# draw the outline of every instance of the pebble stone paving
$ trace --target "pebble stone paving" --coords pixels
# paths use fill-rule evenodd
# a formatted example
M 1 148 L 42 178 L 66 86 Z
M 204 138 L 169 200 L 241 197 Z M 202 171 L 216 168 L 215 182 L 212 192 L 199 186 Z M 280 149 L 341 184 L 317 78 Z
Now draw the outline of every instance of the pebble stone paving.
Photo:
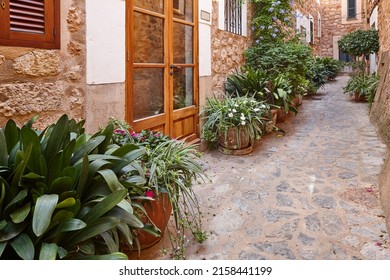
M 217 151 L 208 151 L 203 154 L 204 166 L 211 182 L 194 186 L 203 210 L 203 227 L 210 237 L 202 245 L 189 240 L 186 250 L 187 259 L 236 260 L 347 260 L 356 259 L 373 260 L 390 259 L 390 242 L 379 200 L 378 187 L 378 178 L 386 153 L 386 147 L 380 140 L 373 125 L 369 121 L 367 103 L 359 102 L 344 94 L 342 89 L 349 76 L 338 76 L 336 80 L 328 83 L 312 97 L 304 99 L 297 115 L 289 115 L 285 123 L 277 124 L 287 132 L 284 137 L 276 137 L 271 134 L 265 136 L 256 144 L 252 153 L 244 156 L 235 156 L 225 155 Z M 151 258 L 160 258 L 154 254 Z

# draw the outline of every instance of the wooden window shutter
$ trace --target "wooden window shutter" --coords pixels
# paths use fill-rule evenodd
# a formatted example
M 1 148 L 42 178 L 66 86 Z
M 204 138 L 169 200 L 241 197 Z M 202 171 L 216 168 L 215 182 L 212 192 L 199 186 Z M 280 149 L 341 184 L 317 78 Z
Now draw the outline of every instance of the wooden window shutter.
M 59 48 L 60 43 L 59 38 L 59 4 L 60 0 L 0 0 L 3 3 L 0 8 L 0 18 L 4 18 L 0 24 L 0 45 L 31 47 L 42 48 Z

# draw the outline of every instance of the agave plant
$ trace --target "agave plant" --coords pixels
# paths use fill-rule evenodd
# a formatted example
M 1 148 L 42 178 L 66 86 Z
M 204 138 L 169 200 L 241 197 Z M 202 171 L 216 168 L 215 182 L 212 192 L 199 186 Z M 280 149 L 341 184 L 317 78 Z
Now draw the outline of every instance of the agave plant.
M 143 228 L 143 224 L 133 210 L 131 203 L 126 199 L 129 187 L 142 184 L 146 181 L 135 160 L 144 154 L 144 150 L 133 144 L 124 145 L 120 147 L 111 145 L 111 139 L 114 127 L 110 125 L 95 135 L 84 134 L 83 122 L 78 123 L 64 115 L 54 124 L 39 132 L 31 127 L 31 122 L 20 128 L 11 119 L 0 132 L 0 259 L 126 259 L 127 255 L 120 253 L 122 244 L 135 245 L 134 229 Z

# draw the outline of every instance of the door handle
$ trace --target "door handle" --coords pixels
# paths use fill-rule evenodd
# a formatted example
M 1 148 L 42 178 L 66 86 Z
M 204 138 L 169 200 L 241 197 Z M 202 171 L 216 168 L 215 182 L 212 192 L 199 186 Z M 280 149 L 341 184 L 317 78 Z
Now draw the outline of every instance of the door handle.
M 4 1 L 1 2 L 1 6 L 4 10 L 6 5 Z
M 181 67 L 173 64 L 171 64 L 170 67 L 170 69 L 183 69 Z

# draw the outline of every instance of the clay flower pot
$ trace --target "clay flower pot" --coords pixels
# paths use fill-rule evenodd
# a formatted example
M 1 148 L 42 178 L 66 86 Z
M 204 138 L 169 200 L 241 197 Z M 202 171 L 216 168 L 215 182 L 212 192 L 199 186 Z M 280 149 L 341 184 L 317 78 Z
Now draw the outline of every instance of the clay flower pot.
M 147 217 L 144 217 L 143 222 L 152 224 L 159 228 L 161 232 L 161 236 L 154 236 L 143 230 L 138 230 L 138 239 L 140 244 L 140 248 L 143 249 L 149 248 L 159 242 L 163 236 L 164 232 L 166 228 L 172 212 L 172 206 L 167 193 L 160 193 L 160 195 L 153 200 L 143 204 L 147 214 Z
M 239 126 L 241 127 L 235 127 L 229 128 L 226 132 L 222 132 L 219 136 L 219 151 L 226 154 L 239 155 L 247 154 L 251 152 L 253 148 L 252 146 L 248 129 L 245 127 Z

